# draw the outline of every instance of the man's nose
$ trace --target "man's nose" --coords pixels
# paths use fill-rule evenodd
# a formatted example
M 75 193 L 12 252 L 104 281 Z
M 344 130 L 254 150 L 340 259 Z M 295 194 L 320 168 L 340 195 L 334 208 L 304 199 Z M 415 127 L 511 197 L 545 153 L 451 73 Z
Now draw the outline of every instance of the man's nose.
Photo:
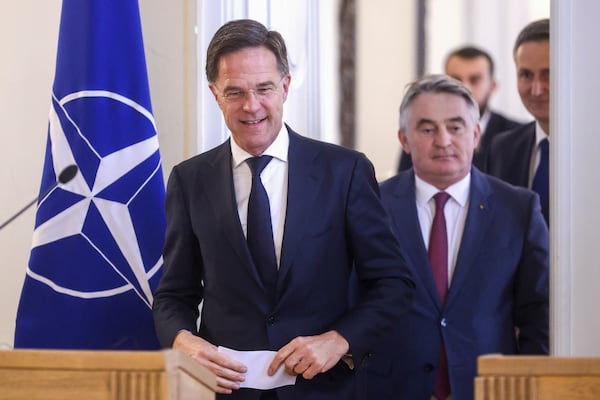
M 255 110 L 260 107 L 260 104 L 258 96 L 255 91 L 256 90 L 248 90 L 244 92 L 243 105 L 243 109 L 246 111 Z
M 434 140 L 436 145 L 441 147 L 445 147 L 449 145 L 451 141 L 451 135 L 449 131 L 444 127 L 441 127 L 437 132 L 434 137 Z
M 538 79 L 534 79 L 531 86 L 531 93 L 532 95 L 537 96 L 543 93 L 543 86 L 542 82 Z

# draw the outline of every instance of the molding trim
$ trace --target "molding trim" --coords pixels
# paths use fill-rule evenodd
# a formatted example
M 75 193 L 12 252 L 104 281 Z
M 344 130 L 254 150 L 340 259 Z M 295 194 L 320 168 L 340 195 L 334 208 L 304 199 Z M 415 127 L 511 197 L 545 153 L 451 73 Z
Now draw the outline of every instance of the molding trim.
M 340 108 L 339 112 L 341 145 L 350 148 L 355 148 L 356 142 L 356 55 L 356 0 L 342 0 L 340 7 L 339 15 L 340 43 L 339 41 L 340 67 Z
M 572 204 L 571 197 L 573 193 L 571 182 L 572 167 L 571 135 L 573 131 L 571 118 L 572 114 L 572 80 L 572 32 L 574 28 L 572 18 L 574 3 L 557 0 L 551 0 L 550 41 L 551 45 L 550 64 L 550 83 L 551 87 L 550 122 L 552 134 L 552 145 L 550 151 L 550 218 L 551 222 L 550 239 L 550 349 L 552 356 L 571 356 L 573 351 L 572 344 L 572 302 L 573 280 L 572 271 L 573 259 L 571 238 L 572 232 Z

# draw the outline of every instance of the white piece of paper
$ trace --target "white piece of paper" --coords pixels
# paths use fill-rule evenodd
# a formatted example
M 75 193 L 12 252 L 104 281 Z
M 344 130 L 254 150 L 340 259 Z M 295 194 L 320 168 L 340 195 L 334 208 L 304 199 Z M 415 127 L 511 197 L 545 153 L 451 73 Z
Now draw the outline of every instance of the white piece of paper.
M 268 390 L 283 386 L 294 385 L 296 381 L 296 375 L 289 375 L 282 364 L 272 377 L 267 374 L 268 367 L 277 353 L 273 351 L 240 351 L 221 346 L 219 346 L 218 351 L 242 363 L 247 366 L 247 371 L 245 375 L 245 381 L 239 383 L 241 388 L 250 388 L 264 390 Z

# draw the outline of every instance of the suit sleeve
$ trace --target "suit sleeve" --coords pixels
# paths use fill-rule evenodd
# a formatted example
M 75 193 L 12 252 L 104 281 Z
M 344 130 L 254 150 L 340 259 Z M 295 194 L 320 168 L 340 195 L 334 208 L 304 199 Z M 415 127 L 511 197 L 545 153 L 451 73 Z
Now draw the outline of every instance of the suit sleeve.
M 391 229 L 391 223 L 380 200 L 379 189 L 375 179 L 373 166 L 362 154 L 355 163 L 349 188 L 346 215 L 347 236 L 354 260 L 356 273 L 361 289 L 361 296 L 356 305 L 334 328 L 348 340 L 355 361 L 361 362 L 376 338 L 398 318 L 411 307 L 415 287 L 411 274 L 401 253 L 399 244 Z
M 193 332 L 197 331 L 196 324 L 199 314 L 198 306 L 202 299 L 203 289 L 201 281 L 202 263 L 199 245 L 191 227 L 189 213 L 189 207 L 184 194 L 184 185 L 176 167 L 168 180 L 165 208 L 167 220 L 165 243 L 163 253 L 164 262 L 162 278 L 154 295 L 153 310 L 156 332 L 162 346 L 171 347 L 175 337 L 179 331 L 184 329 Z
M 530 205 L 530 217 L 521 260 L 515 283 L 515 302 L 514 317 L 515 323 L 519 330 L 519 336 L 518 341 L 520 354 L 548 354 L 549 350 L 549 239 L 548 230 L 542 214 L 538 196 L 532 195 Z

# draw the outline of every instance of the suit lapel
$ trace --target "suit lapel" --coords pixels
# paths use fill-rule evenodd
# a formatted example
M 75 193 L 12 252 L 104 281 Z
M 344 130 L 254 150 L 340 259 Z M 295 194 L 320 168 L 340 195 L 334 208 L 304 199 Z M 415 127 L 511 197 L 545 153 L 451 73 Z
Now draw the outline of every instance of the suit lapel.
M 288 127 L 289 136 L 288 163 L 288 187 L 286 213 L 277 288 L 278 298 L 283 288 L 283 283 L 292 265 L 293 260 L 302 241 L 305 231 L 306 223 L 310 218 L 310 211 L 314 206 L 315 197 L 318 191 L 320 178 L 314 167 L 317 156 L 307 148 L 307 142 L 300 136 Z
M 251 270 L 254 277 L 258 283 L 262 286 L 262 282 L 254 265 L 251 258 L 239 219 L 233 181 L 232 164 L 232 159 L 229 140 L 215 149 L 214 156 L 207 161 L 211 167 L 204 172 L 203 178 L 206 183 L 206 195 L 209 199 L 210 204 L 218 224 L 218 228 L 222 230 L 230 243 L 233 249 L 243 263 Z
M 424 286 L 432 301 L 438 309 L 441 309 L 440 299 L 435 285 L 427 250 L 424 243 L 417 212 L 414 178 L 414 173 L 411 168 L 410 172 L 403 173 L 398 176 L 398 183 L 393 190 L 393 200 L 388 204 L 389 210 L 394 224 L 394 228 L 402 248 L 411 249 L 408 251 L 404 251 L 404 255 L 409 261 L 409 265 L 413 265 L 413 272 L 417 275 L 419 280 Z
M 475 261 L 482 248 L 485 248 L 483 241 L 489 236 L 486 233 L 490 226 L 494 210 L 493 195 L 485 177 L 479 170 L 473 167 L 471 173 L 470 196 L 469 207 L 459 250 L 446 304 L 446 307 L 450 307 L 457 297 L 458 297 L 466 279 L 468 279 L 471 269 L 475 267 Z
M 478 148 L 476 151 L 485 150 L 489 145 L 495 134 L 489 132 L 495 132 L 496 128 L 495 125 L 497 122 L 497 115 L 492 112 L 488 121 L 485 132 L 482 132 L 482 134 Z
M 504 160 L 506 167 L 509 171 L 508 177 L 514 177 L 514 181 L 509 183 L 524 187 L 529 187 L 529 169 L 532 152 L 535 144 L 535 121 L 518 129 L 518 133 L 511 136 L 512 143 L 510 143 L 512 155 Z

